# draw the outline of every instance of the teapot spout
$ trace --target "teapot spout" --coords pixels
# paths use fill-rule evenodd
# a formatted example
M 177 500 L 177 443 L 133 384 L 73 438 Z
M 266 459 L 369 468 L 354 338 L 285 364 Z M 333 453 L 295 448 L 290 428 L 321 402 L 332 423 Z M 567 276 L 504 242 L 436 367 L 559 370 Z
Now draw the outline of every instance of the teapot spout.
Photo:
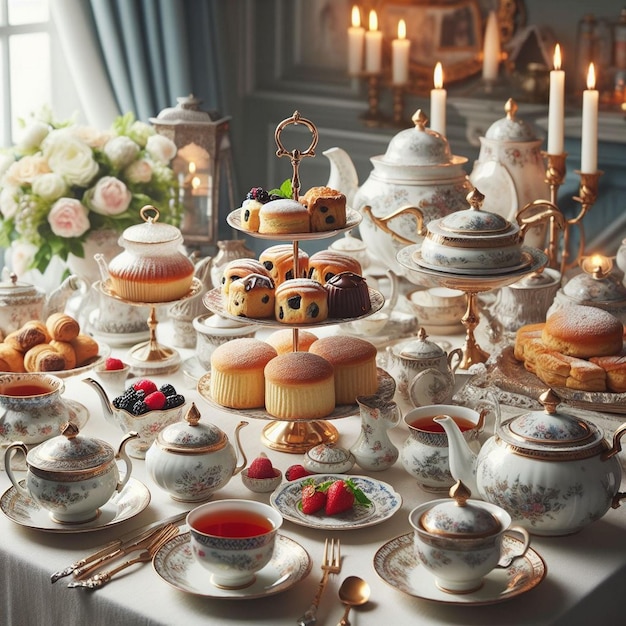
M 83 296 L 87 293 L 88 286 L 87 282 L 82 278 L 76 275 L 70 275 L 52 292 L 46 300 L 42 315 L 44 320 L 53 313 L 64 311 L 69 298 L 74 292 L 78 292 Z
M 444 429 L 448 438 L 450 471 L 455 481 L 461 480 L 471 491 L 475 497 L 479 497 L 479 491 L 476 478 L 476 467 L 477 456 L 462 435 L 461 431 L 455 421 L 449 415 L 441 415 L 434 418 Z
M 236 447 L 238 458 L 241 457 L 241 462 L 234 468 L 233 472 L 233 476 L 239 473 L 246 467 L 247 463 L 247 458 L 241 444 L 240 435 L 240 430 L 244 427 L 248 425 L 248 421 L 240 421 L 237 426 L 235 430 L 235 437 Z
M 352 206 L 352 201 L 358 188 L 358 175 L 354 165 L 350 157 L 344 149 L 334 147 L 322 152 L 330 160 L 330 175 L 327 184 L 327 186 L 343 193 L 346 197 L 347 204 Z
M 97 253 L 93 256 L 98 266 L 102 282 L 104 282 L 109 278 L 109 274 L 108 265 L 105 256 L 101 253 Z
M 106 392 L 100 383 L 91 377 L 86 377 L 82 381 L 93 387 L 99 397 L 105 418 L 108 422 L 114 423 L 114 419 L 115 415 L 113 409 Z

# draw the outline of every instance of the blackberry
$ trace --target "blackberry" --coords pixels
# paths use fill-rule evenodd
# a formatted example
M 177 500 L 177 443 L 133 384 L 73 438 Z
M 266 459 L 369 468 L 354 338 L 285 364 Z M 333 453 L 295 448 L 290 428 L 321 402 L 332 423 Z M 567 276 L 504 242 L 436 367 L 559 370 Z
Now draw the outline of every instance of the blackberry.
M 184 395 L 176 394 L 172 395 L 166 397 L 166 403 L 164 409 L 169 409 L 174 408 L 183 405 L 185 401 Z
M 284 197 L 280 195 L 276 194 L 269 194 L 268 197 L 268 201 L 278 200 L 280 199 L 284 199 Z
M 148 412 L 149 408 L 143 400 L 139 400 L 133 405 L 132 409 L 132 413 L 135 415 L 141 415 Z
M 123 395 L 115 398 L 112 403 L 115 408 L 121 409 L 132 413 L 133 406 L 136 400 L 131 400 Z
M 256 200 L 264 204 L 268 202 L 271 199 L 267 191 L 261 187 L 255 187 L 250 190 L 246 196 L 246 199 Z
M 166 397 L 169 396 L 175 395 L 177 393 L 176 390 L 174 386 L 170 384 L 163 384 L 159 389 Z

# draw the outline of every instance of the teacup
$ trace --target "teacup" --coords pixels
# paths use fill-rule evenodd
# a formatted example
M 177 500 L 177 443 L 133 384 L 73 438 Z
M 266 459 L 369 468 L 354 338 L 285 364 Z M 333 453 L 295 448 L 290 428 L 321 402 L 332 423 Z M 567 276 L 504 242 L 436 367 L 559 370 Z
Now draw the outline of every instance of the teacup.
M 469 499 L 470 492 L 460 481 L 450 491 L 451 499 L 440 499 L 423 504 L 413 509 L 409 515 L 409 521 L 414 529 L 414 543 L 419 562 L 434 576 L 437 587 L 448 593 L 470 593 L 480 588 L 484 579 L 500 562 L 504 555 L 503 537 L 516 534 L 521 535 L 521 546 L 512 553 L 507 552 L 506 561 L 500 565 L 506 567 L 514 557 L 522 556 L 529 549 L 530 537 L 526 530 L 518 526 L 511 526 L 511 517 L 505 510 L 493 504 Z
M 186 522 L 190 530 L 190 543 L 193 555 L 198 562 L 211 573 L 211 583 L 217 587 L 227 589 L 241 589 L 253 584 L 256 578 L 256 573 L 268 564 L 272 558 L 277 533 L 283 522 L 281 514 L 270 506 L 260 502 L 237 499 L 226 499 L 213 501 L 199 506 L 188 513 Z

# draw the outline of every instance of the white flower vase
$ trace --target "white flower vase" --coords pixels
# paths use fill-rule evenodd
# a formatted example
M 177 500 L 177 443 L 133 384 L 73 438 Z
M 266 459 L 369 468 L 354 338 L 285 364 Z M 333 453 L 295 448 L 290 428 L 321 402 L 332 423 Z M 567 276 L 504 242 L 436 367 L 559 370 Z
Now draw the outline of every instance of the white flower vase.
M 118 242 L 120 234 L 113 230 L 96 230 L 89 233 L 83 245 L 84 251 L 84 258 L 78 257 L 70 253 L 68 256 L 67 264 L 71 272 L 85 279 L 89 284 L 93 284 L 101 278 L 100 268 L 94 258 L 96 253 L 102 254 L 107 263 L 124 250 L 121 247 Z

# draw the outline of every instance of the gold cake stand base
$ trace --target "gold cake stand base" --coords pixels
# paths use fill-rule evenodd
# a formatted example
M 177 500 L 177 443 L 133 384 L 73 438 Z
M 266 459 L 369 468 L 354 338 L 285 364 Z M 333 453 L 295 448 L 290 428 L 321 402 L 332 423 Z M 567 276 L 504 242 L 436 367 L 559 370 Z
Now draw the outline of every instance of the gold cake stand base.
M 262 433 L 262 441 L 265 446 L 276 451 L 291 453 L 304 453 L 311 448 L 319 444 L 337 442 L 339 435 L 337 429 L 327 421 L 320 420 L 312 421 L 273 421 L 264 427 Z

